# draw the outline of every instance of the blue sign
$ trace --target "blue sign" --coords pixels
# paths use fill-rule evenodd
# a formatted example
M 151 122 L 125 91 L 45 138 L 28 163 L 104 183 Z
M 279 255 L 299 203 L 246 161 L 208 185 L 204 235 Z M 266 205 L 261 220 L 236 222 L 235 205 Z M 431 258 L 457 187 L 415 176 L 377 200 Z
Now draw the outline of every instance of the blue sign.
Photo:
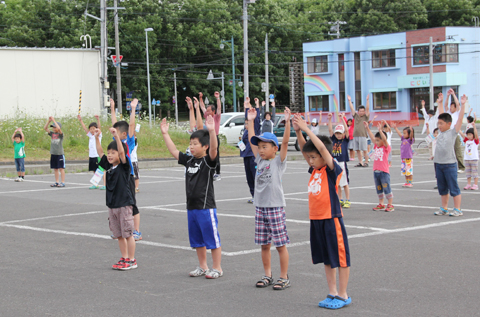
M 126 94 L 126 108 L 129 112 L 131 109 L 131 108 L 130 104 L 133 99 L 133 94 L 134 92 L 132 91 L 127 93 Z
M 274 99 L 274 94 L 270 94 L 269 98 L 272 99 Z
M 152 101 L 152 105 L 154 105 L 155 107 L 156 101 L 154 98 Z
M 161 104 L 160 100 L 157 100 L 156 103 L 157 107 L 158 106 Z

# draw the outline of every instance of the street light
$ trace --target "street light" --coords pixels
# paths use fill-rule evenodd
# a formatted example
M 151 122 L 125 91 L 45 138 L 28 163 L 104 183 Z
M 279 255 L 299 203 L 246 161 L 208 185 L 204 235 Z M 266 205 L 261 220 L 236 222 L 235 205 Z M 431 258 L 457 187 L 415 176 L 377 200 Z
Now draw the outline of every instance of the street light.
M 234 112 L 236 112 L 236 88 L 235 69 L 235 63 L 234 44 L 234 40 L 233 35 L 231 39 L 232 40 L 226 41 L 227 40 L 222 40 L 220 45 L 220 49 L 224 49 L 225 46 L 224 43 L 231 43 L 232 59 L 232 65 L 233 85 L 233 100 Z
M 153 28 L 146 28 L 145 30 L 144 28 L 146 39 L 146 51 L 147 65 L 147 69 L 148 89 L 148 94 L 149 114 L 149 123 L 150 127 L 152 125 L 151 112 L 151 100 L 150 83 L 149 64 L 148 42 L 148 33 L 149 31 L 153 31 Z
M 225 105 L 224 88 L 224 72 L 220 73 L 223 75 L 220 77 L 214 77 L 212 70 L 210 70 L 208 76 L 207 75 L 207 80 L 221 79 L 222 80 L 222 84 L 221 99 L 223 106 L 223 113 L 225 113 Z

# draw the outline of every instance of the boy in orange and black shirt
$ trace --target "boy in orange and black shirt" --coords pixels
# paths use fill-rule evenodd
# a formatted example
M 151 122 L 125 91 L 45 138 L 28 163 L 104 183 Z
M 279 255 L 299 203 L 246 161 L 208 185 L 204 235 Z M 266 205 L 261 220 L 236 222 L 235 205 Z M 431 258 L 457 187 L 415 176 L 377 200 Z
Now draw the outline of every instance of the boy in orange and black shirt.
M 325 300 L 318 303 L 320 307 L 331 309 L 338 309 L 349 305 L 352 300 L 347 294 L 347 288 L 349 276 L 350 259 L 347 235 L 343 221 L 343 216 L 337 193 L 339 182 L 343 172 L 341 167 L 332 157 L 332 140 L 326 136 L 316 136 L 308 127 L 306 123 L 300 116 L 296 114 L 293 126 L 296 132 L 299 145 L 306 160 L 310 167 L 311 177 L 308 184 L 310 228 L 310 241 L 313 264 L 324 263 L 326 276 L 329 289 L 329 294 Z M 339 287 L 337 292 L 336 277 L 337 266 L 339 270 Z M 306 132 L 310 139 L 306 143 L 301 131 Z

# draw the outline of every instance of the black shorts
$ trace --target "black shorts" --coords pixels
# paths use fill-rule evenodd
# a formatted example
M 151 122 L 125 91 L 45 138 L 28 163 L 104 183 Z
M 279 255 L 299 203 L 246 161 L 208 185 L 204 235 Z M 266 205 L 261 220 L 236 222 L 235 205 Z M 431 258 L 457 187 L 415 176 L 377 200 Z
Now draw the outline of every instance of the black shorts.
M 64 169 L 65 167 L 65 156 L 63 155 L 53 155 L 52 153 L 51 158 L 50 165 L 51 169 Z
M 138 162 L 132 162 L 134 173 L 134 179 L 137 180 L 139 179 L 139 171 Z
M 323 263 L 332 267 L 330 268 L 343 267 L 350 267 L 350 260 L 348 240 L 343 220 L 343 218 L 331 218 L 333 219 L 317 220 L 311 220 L 310 233 L 310 244 L 313 264 Z
M 137 208 L 136 201 L 135 184 L 134 176 L 132 175 L 131 174 L 130 181 L 130 187 L 132 194 L 134 202 L 133 206 L 132 204 L 133 212 L 133 216 L 134 216 L 139 213 L 138 206 Z
M 95 172 L 98 167 L 98 157 L 90 157 L 89 160 L 89 171 L 91 171 Z

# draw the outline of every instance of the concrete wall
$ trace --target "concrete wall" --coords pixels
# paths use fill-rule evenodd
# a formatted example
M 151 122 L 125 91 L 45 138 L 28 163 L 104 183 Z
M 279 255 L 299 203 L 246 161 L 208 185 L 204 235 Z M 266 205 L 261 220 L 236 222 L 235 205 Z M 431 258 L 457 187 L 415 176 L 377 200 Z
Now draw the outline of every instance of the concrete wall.
M 66 49 L 0 48 L 0 94 L 1 98 L 0 107 L 0 119 L 11 118 L 18 116 L 39 117 L 57 116 L 55 117 L 74 116 L 78 115 L 79 93 L 82 89 L 82 115 L 88 115 L 99 114 L 100 110 L 100 54 L 98 50 Z

